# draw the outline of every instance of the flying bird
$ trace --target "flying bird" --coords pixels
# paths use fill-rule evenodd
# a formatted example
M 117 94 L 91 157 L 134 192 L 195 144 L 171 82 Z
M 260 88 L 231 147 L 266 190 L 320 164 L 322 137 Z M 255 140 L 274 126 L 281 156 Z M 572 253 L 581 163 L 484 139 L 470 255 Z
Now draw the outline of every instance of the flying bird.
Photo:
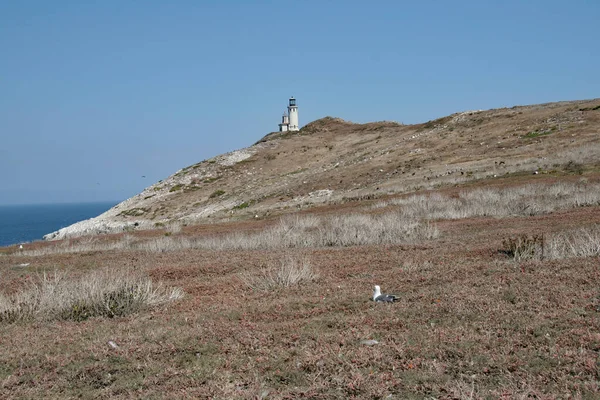
M 376 285 L 374 286 L 373 301 L 377 302 L 381 302 L 392 303 L 400 299 L 395 295 L 389 294 L 382 294 L 380 288 L 380 286 Z

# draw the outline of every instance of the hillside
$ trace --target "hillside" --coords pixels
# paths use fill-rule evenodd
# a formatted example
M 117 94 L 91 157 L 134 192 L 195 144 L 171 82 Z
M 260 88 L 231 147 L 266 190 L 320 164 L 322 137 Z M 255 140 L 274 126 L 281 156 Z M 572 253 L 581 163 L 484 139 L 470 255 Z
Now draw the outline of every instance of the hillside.
M 362 399 L 599 399 L 598 366 L 600 343 L 600 148 L 600 99 L 461 113 L 419 125 L 407 126 L 389 122 L 357 124 L 326 117 L 305 126 L 299 134 L 270 133 L 251 147 L 207 160 L 183 169 L 98 218 L 78 224 L 55 237 L 102 231 L 120 233 L 36 242 L 0 248 L 0 338 L 0 398 L 71 398 Z M 398 298 L 393 305 L 373 301 L 373 285 Z
M 85 234 L 108 233 L 157 228 L 175 224 L 199 224 L 267 217 L 326 204 L 339 204 L 354 200 L 382 197 L 474 181 L 484 178 L 498 178 L 519 174 L 559 174 L 577 171 L 584 163 L 587 168 L 598 168 L 600 164 L 600 99 L 581 101 L 573 101 L 479 111 L 460 112 L 422 124 L 404 125 L 392 122 L 379 122 L 356 124 L 336 118 L 326 117 L 307 124 L 297 133 L 270 133 L 250 147 L 211 158 L 177 171 L 174 175 L 147 188 L 141 193 L 121 203 L 100 216 L 47 235 L 44 239 L 58 239 Z

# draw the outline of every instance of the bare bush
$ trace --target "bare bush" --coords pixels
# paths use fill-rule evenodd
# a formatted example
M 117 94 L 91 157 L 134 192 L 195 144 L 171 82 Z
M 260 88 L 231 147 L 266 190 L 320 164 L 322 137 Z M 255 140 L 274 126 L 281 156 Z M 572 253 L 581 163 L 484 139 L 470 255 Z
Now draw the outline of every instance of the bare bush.
M 262 269 L 258 274 L 251 272 L 240 273 L 238 276 L 246 285 L 254 290 L 270 291 L 279 288 L 285 288 L 301 284 L 313 282 L 318 279 L 318 275 L 313 269 L 309 260 L 306 257 L 299 260 L 289 256 L 281 260 L 279 267 L 274 267 Z
M 503 252 L 518 261 L 533 259 L 559 259 L 579 257 L 600 257 L 600 224 L 593 227 L 564 232 L 553 235 L 548 238 L 542 235 L 524 235 L 508 238 L 503 240 Z
M 543 235 L 534 235 L 530 236 L 526 235 L 520 235 L 520 236 L 508 238 L 503 241 L 504 251 L 507 255 L 518 261 L 533 259 L 544 259 L 545 243 L 545 239 Z
M 174 221 L 176 222 L 171 222 L 168 226 L 168 230 L 170 234 L 177 234 L 181 232 L 183 228 L 182 223 L 178 221 Z
M 68 279 L 62 274 L 56 272 L 52 274 L 45 273 L 32 282 L 29 287 L 11 296 L 0 295 L 0 322 L 9 323 L 36 319 L 49 320 L 55 319 L 79 321 L 98 316 L 113 317 L 133 313 L 145 307 L 153 306 L 179 299 L 183 296 L 183 291 L 179 288 L 164 288 L 161 284 L 155 285 L 149 277 L 127 271 L 120 271 L 109 269 L 104 269 L 76 279 Z
M 600 226 L 597 225 L 590 228 L 585 228 L 556 235 L 547 242 L 545 253 L 547 258 L 558 259 L 576 257 L 600 257 Z

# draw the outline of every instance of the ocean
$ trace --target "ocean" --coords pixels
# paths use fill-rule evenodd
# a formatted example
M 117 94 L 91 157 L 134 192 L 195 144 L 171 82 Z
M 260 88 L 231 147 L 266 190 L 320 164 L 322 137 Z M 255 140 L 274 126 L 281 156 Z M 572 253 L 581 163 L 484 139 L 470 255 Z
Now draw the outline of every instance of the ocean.
M 42 239 L 44 235 L 77 222 L 97 216 L 101 214 L 117 204 L 117 202 L 100 202 L 96 203 L 87 203 L 32 205 L 18 205 L 0 206 L 0 247 L 29 242 Z

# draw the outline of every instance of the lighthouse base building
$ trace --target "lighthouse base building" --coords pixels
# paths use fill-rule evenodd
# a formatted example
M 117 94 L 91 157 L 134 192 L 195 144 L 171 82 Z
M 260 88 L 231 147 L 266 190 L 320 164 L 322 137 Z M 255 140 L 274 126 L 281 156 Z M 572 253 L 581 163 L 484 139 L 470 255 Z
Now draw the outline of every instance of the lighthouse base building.
M 296 104 L 296 99 L 292 96 L 289 100 L 289 104 L 286 113 L 285 111 L 282 117 L 282 121 L 279 125 L 279 132 L 295 131 L 299 131 L 298 116 L 298 108 Z

